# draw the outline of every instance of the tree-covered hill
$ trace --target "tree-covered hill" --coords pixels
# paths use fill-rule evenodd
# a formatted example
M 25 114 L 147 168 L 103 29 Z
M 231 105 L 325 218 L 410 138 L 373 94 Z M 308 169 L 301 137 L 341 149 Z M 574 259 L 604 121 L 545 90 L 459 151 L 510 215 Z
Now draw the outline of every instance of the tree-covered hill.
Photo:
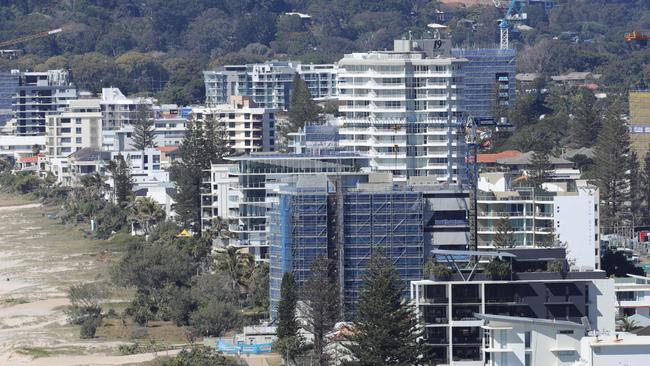
M 55 36 L 32 41 L 15 46 L 25 52 L 16 60 L 0 59 L 0 69 L 15 68 L 37 70 L 69 66 L 79 87 L 97 92 L 103 86 L 118 86 L 128 93 L 157 93 L 162 100 L 183 103 L 202 102 L 203 90 L 201 70 L 212 65 L 290 58 L 311 62 L 333 62 L 347 52 L 391 48 L 393 39 L 405 36 L 410 31 L 417 35 L 423 31 L 428 23 L 437 22 L 435 10 L 443 10 L 455 44 L 459 46 L 487 46 L 496 44 L 498 37 L 496 22 L 502 12 L 491 6 L 452 7 L 429 0 L 226 0 L 5 0 L 0 3 L 0 41 L 63 26 L 65 31 Z M 605 81 L 621 89 L 650 78 L 650 48 L 631 49 L 623 41 L 623 33 L 635 29 L 650 30 L 650 2 L 643 0 L 559 0 L 557 9 L 546 10 L 539 6 L 528 6 L 529 24 L 535 29 L 513 34 L 513 43 L 519 48 L 519 70 L 553 73 L 575 70 L 593 70 L 605 73 Z M 286 15 L 287 11 L 311 15 L 308 20 Z

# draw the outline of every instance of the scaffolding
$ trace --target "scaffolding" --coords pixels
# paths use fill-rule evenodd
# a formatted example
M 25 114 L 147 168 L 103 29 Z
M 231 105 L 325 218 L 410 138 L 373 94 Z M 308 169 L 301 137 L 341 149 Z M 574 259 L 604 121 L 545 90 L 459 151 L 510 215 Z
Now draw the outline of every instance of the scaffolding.
M 300 286 L 308 280 L 313 263 L 319 256 L 328 257 L 328 193 L 323 189 L 313 188 L 315 189 L 298 189 L 293 192 L 284 192 L 278 195 L 278 203 L 272 204 L 269 216 L 269 239 L 271 263 L 270 270 L 270 281 L 271 315 L 275 317 L 280 297 L 281 280 L 285 272 L 291 272 L 294 276 L 296 283 Z
M 389 258 L 405 283 L 421 278 L 424 259 L 423 200 L 421 192 L 403 191 L 373 191 L 353 190 L 346 193 L 344 199 L 344 278 L 342 286 L 345 301 L 344 306 L 347 317 L 352 315 L 362 287 L 364 272 L 374 252 L 380 252 Z M 408 287 L 404 286 L 406 297 Z
M 494 113 L 496 100 L 503 107 L 507 108 L 514 103 L 516 86 L 515 79 L 516 72 L 515 49 L 453 49 L 451 56 L 465 58 L 470 61 L 463 66 L 465 83 L 463 103 L 464 111 L 478 119 L 495 119 Z

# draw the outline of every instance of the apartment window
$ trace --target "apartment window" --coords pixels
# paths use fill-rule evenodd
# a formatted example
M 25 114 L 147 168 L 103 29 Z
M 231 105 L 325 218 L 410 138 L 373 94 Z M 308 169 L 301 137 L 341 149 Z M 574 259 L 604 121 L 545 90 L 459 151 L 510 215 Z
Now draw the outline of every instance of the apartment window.
M 76 124 L 79 125 L 82 123 L 82 119 L 80 118 L 76 118 L 75 121 Z
M 530 353 L 526 353 L 525 356 L 525 366 L 532 366 L 532 355 Z
M 76 142 L 77 144 L 81 144 L 82 142 L 82 138 L 80 137 L 76 137 Z
M 524 338 L 525 348 L 530 348 L 531 346 L 531 333 L 530 331 L 526 331 L 524 334 Z
M 71 129 L 69 128 L 61 128 L 61 131 L 59 132 L 64 133 L 70 133 L 71 131 Z
M 82 132 L 82 128 L 77 127 L 75 130 L 75 131 L 77 134 L 81 134 Z
M 160 156 L 158 155 L 153 155 L 153 163 L 156 164 L 160 163 Z

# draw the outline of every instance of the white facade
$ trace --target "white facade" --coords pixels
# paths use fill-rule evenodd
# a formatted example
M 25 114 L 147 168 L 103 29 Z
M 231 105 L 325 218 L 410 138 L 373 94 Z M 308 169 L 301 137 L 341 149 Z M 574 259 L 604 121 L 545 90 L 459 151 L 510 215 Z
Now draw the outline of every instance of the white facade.
M 212 222 L 215 218 L 220 217 L 228 222 L 236 220 L 237 214 L 242 196 L 241 191 L 237 188 L 238 180 L 236 173 L 238 169 L 237 164 L 212 164 L 210 172 L 209 187 L 205 186 L 202 192 L 202 231 L 211 226 Z M 234 227 L 230 231 L 237 231 Z
M 617 315 L 620 317 L 631 316 L 637 314 L 650 318 L 650 278 L 636 275 L 627 275 L 630 277 L 624 278 L 616 278 L 615 283 L 616 301 Z
M 154 125 L 152 130 L 154 138 L 155 145 L 159 147 L 170 146 L 179 146 L 182 142 L 186 132 L 188 119 L 180 115 L 179 107 L 175 105 L 164 105 L 162 106 L 154 106 L 153 115 L 154 113 Z M 111 151 L 124 151 L 133 150 L 133 140 L 134 124 L 124 124 L 119 128 L 111 130 L 103 130 L 104 142 L 104 149 Z
M 275 150 L 275 109 L 263 108 L 259 107 L 248 97 L 230 97 L 228 104 L 222 104 L 206 108 L 195 108 L 192 112 L 192 117 L 197 121 L 203 121 L 207 118 L 212 118 L 220 124 L 224 126 L 229 138 L 230 145 L 236 152 L 248 154 L 252 152 L 269 152 Z
M 639 366 L 650 365 L 650 336 L 643 336 L 627 333 L 619 333 L 596 337 L 584 337 L 581 341 L 581 360 L 575 366 Z
M 567 366 L 572 365 L 580 359 L 580 341 L 585 333 L 585 325 L 566 321 L 486 315 L 478 316 L 486 322 L 482 327 L 487 336 L 484 340 L 483 352 L 490 355 L 486 365 L 491 366 L 510 366 L 515 365 L 530 366 L 534 365 L 555 366 Z
M 17 160 L 21 157 L 33 155 L 33 147 L 38 146 L 40 150 L 45 150 L 45 143 L 46 139 L 45 136 L 26 136 L 4 135 L 0 135 L 0 156 L 7 157 Z
M 102 116 L 100 109 L 99 100 L 91 99 L 79 99 L 70 101 L 66 111 L 60 114 L 47 116 L 46 131 L 46 151 L 48 156 L 54 158 L 63 158 L 83 148 L 89 148 L 100 149 L 102 145 Z
M 517 246 L 547 246 L 553 241 L 553 234 L 555 234 L 555 245 L 562 245 L 567 247 L 567 256 L 573 268 L 584 269 L 598 269 L 600 262 L 599 214 L 599 188 L 580 180 L 575 182 L 575 190 L 570 191 L 548 192 L 534 191 L 530 188 L 511 189 L 506 175 L 501 179 L 496 178 L 497 173 L 491 173 L 491 177 L 479 180 L 479 190 L 477 207 L 478 233 L 479 247 L 483 249 L 492 248 L 499 220 L 504 217 L 508 218 L 510 225 L 514 230 L 514 238 Z
M 427 58 L 426 53 L 413 49 L 411 41 L 395 41 L 397 51 L 346 54 L 339 62 L 338 83 L 340 106 L 339 111 L 345 115 L 340 120 L 341 146 L 371 157 L 372 169 L 391 172 L 396 179 L 405 179 L 412 176 L 435 176 L 439 182 L 459 182 L 464 173 L 465 140 L 461 133 L 462 117 L 462 92 L 463 80 L 462 65 L 467 60 L 452 58 Z

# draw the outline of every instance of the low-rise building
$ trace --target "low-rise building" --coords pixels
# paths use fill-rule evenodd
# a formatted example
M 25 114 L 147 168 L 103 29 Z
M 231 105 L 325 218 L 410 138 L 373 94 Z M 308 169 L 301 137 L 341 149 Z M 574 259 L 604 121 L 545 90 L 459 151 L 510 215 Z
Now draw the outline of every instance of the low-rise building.
M 636 314 L 650 318 L 650 278 L 642 276 L 628 274 L 628 277 L 620 278 L 615 278 L 615 286 L 616 300 L 617 316 L 621 317 L 632 316 Z

